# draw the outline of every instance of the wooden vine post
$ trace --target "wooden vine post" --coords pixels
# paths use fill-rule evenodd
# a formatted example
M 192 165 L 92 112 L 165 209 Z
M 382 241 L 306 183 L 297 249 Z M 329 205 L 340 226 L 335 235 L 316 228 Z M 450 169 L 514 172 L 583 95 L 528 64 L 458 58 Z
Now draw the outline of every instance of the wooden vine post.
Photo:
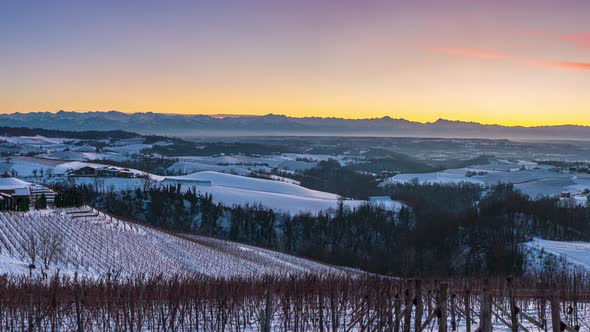
M 552 331 L 555 332 L 561 332 L 561 322 L 560 315 L 559 300 L 557 286 L 556 284 L 552 284 L 551 290 L 550 303 L 551 308 L 552 326 Z
M 516 301 L 514 297 L 513 290 L 513 280 L 512 276 L 509 276 L 505 279 L 507 280 L 510 308 L 511 324 L 511 328 L 512 332 L 518 332 L 518 328 L 519 324 L 517 314 L 517 310 Z
M 415 298 L 415 332 L 419 332 L 422 323 L 423 309 L 423 301 L 422 280 L 420 279 L 416 279 L 415 282 Z
M 440 309 L 439 328 L 439 332 L 447 332 L 447 328 L 448 306 L 448 283 L 444 282 L 440 284 L 439 303 Z
M 395 317 L 394 328 L 394 332 L 400 332 L 401 312 L 401 300 L 400 295 L 396 293 L 394 297 L 394 307 Z
M 470 292 L 468 286 L 465 290 L 464 300 L 465 314 L 465 324 L 466 332 L 471 332 L 471 321 Z
M 489 288 L 489 279 L 484 279 L 483 287 L 481 295 L 480 321 L 480 332 L 492 332 L 492 301 L 491 294 Z
M 264 311 L 263 323 L 262 330 L 264 332 L 270 332 L 271 330 L 271 326 L 272 304 L 272 287 L 270 283 L 267 285 L 266 296 L 266 305 Z
M 412 308 L 413 303 L 412 299 L 411 288 L 411 281 L 407 280 L 405 284 L 405 295 L 404 293 L 405 298 L 404 317 L 403 332 L 410 332 L 411 328 Z

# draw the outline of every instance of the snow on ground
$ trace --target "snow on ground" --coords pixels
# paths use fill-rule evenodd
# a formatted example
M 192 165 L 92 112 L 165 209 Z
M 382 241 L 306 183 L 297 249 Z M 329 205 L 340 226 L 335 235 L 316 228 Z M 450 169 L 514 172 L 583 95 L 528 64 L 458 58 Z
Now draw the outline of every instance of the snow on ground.
M 0 159 L 0 172 L 8 172 L 9 174 L 13 171 L 17 172 L 17 176 L 22 177 L 30 177 L 34 175 L 34 171 L 45 170 L 49 169 L 53 170 L 54 167 L 64 162 L 54 160 L 37 158 L 33 157 L 19 156 L 14 156 L 12 157 L 5 157 Z
M 554 178 L 546 178 L 515 184 L 515 188 L 528 195 L 533 198 L 541 196 L 556 195 L 562 192 L 570 192 L 576 184 L 572 179 L 565 177 L 556 177 Z M 581 192 L 582 188 L 581 190 L 575 190 L 572 192 L 576 193 Z
M 71 151 L 61 151 L 59 152 L 55 152 L 43 155 L 42 157 L 44 158 L 57 160 L 78 161 L 84 161 L 88 159 L 85 155 L 85 154 L 81 152 Z
M 60 138 L 49 138 L 39 135 L 34 136 L 0 136 L 0 141 L 4 141 L 9 142 L 14 144 L 29 145 L 62 144 L 65 142 L 75 142 L 80 141 L 76 139 Z
M 74 152 L 68 151 L 73 156 L 81 156 L 79 160 L 72 157 L 73 160 L 63 160 L 62 157 L 67 158 L 67 156 L 62 152 L 50 154 L 60 159 L 47 158 L 43 158 L 23 156 L 13 156 L 0 158 L 0 172 L 6 172 L 11 173 L 13 170 L 17 172 L 17 176 L 22 177 L 33 177 L 36 169 L 38 177 L 40 170 L 44 170 L 45 175 L 49 175 L 49 171 L 55 175 L 65 175 L 68 169 L 75 170 L 86 166 L 97 167 L 103 167 L 106 165 L 86 162 L 82 160 L 99 159 L 123 160 L 128 158 L 117 154 L 105 153 L 88 153 Z M 135 171 L 136 174 L 144 174 L 143 172 Z
M 122 146 L 131 145 L 142 144 L 145 142 L 145 138 L 143 137 L 137 137 L 135 138 L 130 138 L 117 140 L 117 141 L 112 143 L 112 145 L 117 146 Z
M 91 184 L 101 191 L 117 190 L 115 191 L 142 189 L 148 185 L 155 186 L 181 183 L 184 190 L 194 187 L 202 194 L 211 194 L 215 202 L 228 206 L 249 204 L 250 205 L 259 204 L 277 211 L 295 214 L 301 212 L 315 213 L 337 207 L 340 197 L 335 194 L 308 189 L 301 186 L 297 181 L 283 177 L 273 176 L 273 180 L 252 178 L 240 175 L 249 175 L 252 171 L 242 168 L 246 167 L 255 169 L 268 168 L 258 163 L 266 157 L 251 157 L 238 155 L 234 156 L 208 157 L 213 159 L 208 161 L 204 158 L 185 158 L 173 165 L 184 172 L 198 163 L 201 168 L 209 170 L 181 176 L 171 176 L 165 177 L 149 174 L 150 182 L 141 178 L 91 177 L 66 177 L 69 171 L 76 170 L 85 167 L 101 168 L 106 165 L 88 162 L 55 160 L 30 157 L 12 157 L 9 162 L 5 159 L 0 160 L 0 171 L 17 169 L 17 175 L 35 183 L 72 181 L 77 184 Z M 90 157 L 104 157 L 111 160 L 109 153 L 70 152 Z M 246 165 L 221 165 L 207 164 L 213 160 L 220 162 L 251 162 Z M 381 203 L 387 209 L 398 210 L 402 205 L 397 201 Z M 353 208 L 360 206 L 364 201 L 344 199 L 344 205 Z M 234 170 L 238 175 L 210 171 L 211 168 L 226 171 Z M 147 173 L 131 169 L 136 176 L 145 176 Z M 282 163 L 286 157 L 278 156 L 280 160 L 275 160 L 276 165 Z M 39 175 L 41 169 L 44 170 L 44 177 Z M 212 184 L 207 186 L 202 185 L 204 181 Z M 33 176 L 36 169 L 38 176 Z M 193 160 L 204 160 L 197 163 Z M 311 156 L 305 155 L 306 159 Z M 254 165 L 255 160 L 258 164 Z
M 309 212 L 315 214 L 322 211 L 337 207 L 340 197 L 339 195 L 308 189 L 292 183 L 246 177 L 214 172 L 198 172 L 186 176 L 170 177 L 165 177 L 165 183 L 181 183 L 185 190 L 195 184 L 197 192 L 211 194 L 214 201 L 229 206 L 251 204 L 261 204 L 268 208 L 289 213 Z M 403 204 L 396 201 L 378 203 L 385 208 L 393 210 L 399 210 Z M 355 208 L 367 202 L 365 201 L 344 199 L 343 204 L 351 208 Z M 212 185 L 199 185 L 198 181 L 210 181 Z
M 234 174 L 243 175 L 248 175 L 252 173 L 252 171 L 248 170 L 246 166 L 222 165 L 213 164 L 201 162 L 190 161 L 179 161 L 170 166 L 167 170 L 169 173 L 176 174 L 186 174 L 203 171 L 214 171 Z
M 0 189 L 11 189 L 15 187 L 27 187 L 31 185 L 31 183 L 24 181 L 21 180 L 17 178 L 9 177 L 0 177 Z
M 269 174 L 270 179 L 275 180 L 273 181 L 278 181 L 290 183 L 296 185 L 300 186 L 300 182 L 296 180 L 289 178 L 275 175 L 271 174 L 270 176 Z
M 260 204 L 273 210 L 294 214 L 302 212 L 308 212 L 314 214 L 330 209 L 336 209 L 340 200 L 340 195 L 304 188 L 294 183 L 252 178 L 210 171 L 196 173 L 185 176 L 163 177 L 151 175 L 152 180 L 148 182 L 143 178 L 73 177 L 69 180 L 77 184 L 88 184 L 98 187 L 98 191 L 117 191 L 142 189 L 148 186 L 157 186 L 181 184 L 181 190 L 195 190 L 199 193 L 212 195 L 213 201 L 227 206 L 242 205 L 253 205 Z M 396 201 L 370 203 L 394 211 L 399 210 L 403 205 Z M 343 204 L 350 208 L 356 208 L 368 201 L 344 199 Z M 53 181 L 63 181 L 63 178 L 54 178 Z
M 590 242 L 562 241 L 558 241 L 546 240 L 538 238 L 534 238 L 534 239 L 524 244 L 527 248 L 531 249 L 535 259 L 536 268 L 543 264 L 543 260 L 547 258 L 542 255 L 550 255 L 553 260 L 559 261 L 567 267 L 577 269 L 581 268 L 590 271 Z
M 162 273 L 166 276 L 189 274 L 199 274 L 218 277 L 277 275 L 292 275 L 302 273 L 343 273 L 350 270 L 333 267 L 307 260 L 263 249 L 195 236 L 181 235 L 177 236 L 139 225 L 118 220 L 88 207 L 81 208 L 35 211 L 15 213 L 11 212 L 0 212 L 0 273 L 15 274 L 28 274 L 29 255 L 25 249 L 27 241 L 31 235 L 38 237 L 44 234 L 60 234 L 63 238 L 64 247 L 63 254 L 56 260 L 51 262 L 45 272 L 51 275 L 59 269 L 60 273 L 69 274 L 77 273 L 89 277 L 105 277 L 108 273 L 126 276 L 138 274 L 156 275 Z M 33 274 L 39 274 L 45 267 L 39 254 Z
M 207 171 L 203 171 L 183 176 L 165 177 L 166 179 L 173 180 L 188 181 L 192 180 L 203 181 L 210 181 L 214 186 L 235 188 L 255 191 L 299 196 L 311 198 L 332 199 L 338 199 L 338 195 L 309 189 L 290 183 L 254 178 L 222 173 Z
M 95 152 L 97 148 L 89 145 L 83 145 L 81 146 L 76 146 L 71 148 L 72 151 L 83 152 Z
M 146 185 L 146 180 L 142 178 L 125 178 L 103 177 L 73 177 L 68 180 L 69 181 L 76 185 L 91 185 L 99 191 L 103 192 L 114 191 L 122 191 L 139 189 L 143 189 Z M 64 181 L 64 178 L 55 178 L 56 182 Z
M 579 194 L 586 189 L 590 189 L 590 175 L 568 172 L 557 172 L 552 170 L 551 166 L 520 162 L 515 164 L 507 161 L 497 161 L 490 164 L 473 166 L 428 173 L 410 173 L 397 175 L 384 181 L 381 185 L 400 183 L 407 183 L 413 181 L 420 183 L 456 184 L 461 183 L 471 183 L 489 186 L 501 183 L 513 183 L 517 189 L 533 198 L 541 196 L 553 196 L 563 192 L 569 192 L 573 194 Z M 480 175 L 467 176 L 467 172 L 480 173 Z
M 259 204 L 277 211 L 281 211 L 293 214 L 304 212 L 308 212 L 314 214 L 330 209 L 335 209 L 338 205 L 338 199 L 330 199 L 307 197 L 302 196 L 259 191 L 229 187 L 213 186 L 208 187 L 198 187 L 197 190 L 202 194 L 207 193 L 212 195 L 214 202 L 230 206 L 234 205 Z M 367 202 L 366 201 L 354 200 L 343 200 L 344 205 L 351 208 L 355 208 Z M 398 210 L 402 205 L 396 201 L 395 204 L 388 204 L 387 208 Z
M 100 164 L 74 161 L 72 162 L 68 162 L 60 164 L 54 167 L 54 175 L 64 175 L 68 173 L 68 171 L 76 170 L 80 169 L 84 167 L 101 168 L 105 167 L 108 165 Z M 148 173 L 133 169 L 128 170 L 137 176 L 147 175 Z M 108 166 L 119 169 L 123 169 L 122 167 L 112 166 Z M 153 178 L 158 176 L 152 175 Z
M 179 161 L 191 162 L 224 166 L 231 165 L 254 170 L 253 166 L 266 167 L 267 171 L 273 168 L 287 170 L 304 170 L 316 166 L 319 161 L 331 159 L 341 160 L 344 157 L 325 155 L 297 154 L 283 154 L 279 155 L 258 156 L 238 155 L 201 156 L 190 156 L 178 157 Z
M 412 173 L 400 174 L 393 177 L 385 181 L 383 185 L 398 183 L 406 183 L 414 181 L 418 181 L 418 183 L 424 184 L 428 183 L 433 184 L 449 184 L 466 182 L 470 183 L 481 184 L 485 183 L 481 180 L 477 179 L 473 177 L 469 177 L 465 176 L 465 172 L 461 173 L 450 171 L 441 171 L 443 172 L 425 173 Z
M 96 152 L 84 152 L 83 154 L 86 158 L 88 160 L 109 160 L 120 161 L 124 161 L 129 159 L 128 157 L 117 153 L 109 152 L 98 153 Z
M 104 149 L 109 151 L 116 152 L 122 154 L 128 154 L 130 155 L 135 154 L 139 154 L 142 150 L 147 149 L 149 149 L 153 147 L 153 145 L 145 144 L 129 144 L 131 145 L 111 146 L 105 147 Z

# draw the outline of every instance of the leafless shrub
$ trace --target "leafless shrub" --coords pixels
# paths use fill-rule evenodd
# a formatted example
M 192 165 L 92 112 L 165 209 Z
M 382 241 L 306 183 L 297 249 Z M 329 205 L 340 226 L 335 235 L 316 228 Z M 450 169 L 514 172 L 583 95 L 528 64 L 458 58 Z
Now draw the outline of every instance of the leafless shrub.
M 60 260 L 63 255 L 65 248 L 63 235 L 57 231 L 53 229 L 46 229 L 40 234 L 39 243 L 39 257 L 43 263 L 45 270 L 49 268 L 51 263 L 57 264 Z
M 27 257 L 30 261 L 30 265 L 35 265 L 38 254 L 38 243 L 39 243 L 38 239 L 32 231 L 31 231 L 23 237 L 22 242 L 21 244 L 24 250 Z

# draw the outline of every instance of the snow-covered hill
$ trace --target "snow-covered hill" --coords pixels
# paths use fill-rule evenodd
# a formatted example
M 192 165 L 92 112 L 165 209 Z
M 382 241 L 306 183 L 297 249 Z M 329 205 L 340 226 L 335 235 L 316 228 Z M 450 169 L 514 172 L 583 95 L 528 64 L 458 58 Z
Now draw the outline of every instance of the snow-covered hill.
M 0 213 L 0 273 L 17 274 L 28 274 L 32 247 L 36 257 L 34 273 L 38 275 L 42 271 L 51 274 L 59 269 L 61 273 L 100 277 L 108 274 L 125 276 L 141 274 L 152 275 L 162 274 L 166 276 L 190 274 L 197 274 L 220 277 L 238 276 L 287 275 L 306 273 L 348 273 L 349 270 L 330 266 L 264 249 L 197 236 L 178 235 L 119 220 L 88 207 L 83 208 L 34 211 L 17 213 L 11 212 Z M 49 257 L 53 247 L 53 258 Z
M 193 180 L 198 181 L 209 181 L 216 186 L 243 189 L 256 191 L 306 197 L 309 198 L 332 199 L 337 199 L 339 195 L 309 189 L 290 183 L 261 179 L 222 173 L 209 171 L 203 171 L 184 176 L 172 177 L 166 177 L 166 179 L 174 180 L 189 181 Z
M 254 178 L 215 172 L 206 171 L 175 177 L 165 177 L 163 183 L 180 183 L 186 189 L 194 185 L 197 191 L 203 194 L 211 194 L 214 201 L 228 205 L 262 204 L 262 205 L 275 210 L 291 213 L 306 212 L 315 213 L 332 208 L 336 208 L 340 199 L 339 195 L 308 189 L 293 183 Z M 398 210 L 403 205 L 395 200 L 381 203 L 385 209 Z M 366 201 L 346 199 L 342 201 L 345 206 L 354 208 L 366 203 Z M 202 185 L 198 183 L 209 181 L 211 185 Z
M 501 160 L 494 160 L 488 164 L 471 166 L 462 168 L 448 169 L 437 172 L 423 173 L 409 173 L 399 174 L 384 181 L 381 186 L 399 183 L 408 183 L 414 181 L 423 184 L 447 184 L 470 183 L 486 186 L 492 186 L 499 183 L 512 184 L 517 189 L 533 198 L 540 196 L 555 196 L 563 192 L 568 192 L 572 194 L 580 194 L 590 187 L 590 176 L 584 173 L 572 172 L 556 172 L 551 165 L 538 164 L 531 162 L 512 162 Z
M 527 252 L 530 264 L 527 269 L 531 271 L 542 271 L 553 270 L 557 271 L 564 270 L 583 270 L 590 273 L 590 242 L 568 241 L 556 241 L 535 238 L 523 245 Z

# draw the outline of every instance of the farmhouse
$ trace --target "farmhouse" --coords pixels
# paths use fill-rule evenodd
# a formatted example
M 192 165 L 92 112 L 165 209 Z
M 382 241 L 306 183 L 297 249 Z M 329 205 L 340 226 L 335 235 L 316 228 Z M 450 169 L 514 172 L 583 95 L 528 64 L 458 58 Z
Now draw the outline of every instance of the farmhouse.
M 2 176 L 0 179 L 0 195 L 5 198 L 10 197 L 18 198 L 23 197 L 30 197 L 30 189 L 31 184 L 16 178 L 7 176 Z
M 116 177 L 131 178 L 136 176 L 136 174 L 126 168 L 120 168 L 112 166 L 95 166 L 90 165 L 68 171 L 68 176 L 91 177 Z
M 96 176 L 96 169 L 92 167 L 88 166 L 86 166 L 78 169 L 69 171 L 68 174 L 70 176 Z
M 8 199 L 12 198 L 17 199 L 28 198 L 33 205 L 39 196 L 45 195 L 48 204 L 52 205 L 56 194 L 53 190 L 41 185 L 34 184 L 12 177 L 2 176 L 4 177 L 0 177 L 0 200 Z

